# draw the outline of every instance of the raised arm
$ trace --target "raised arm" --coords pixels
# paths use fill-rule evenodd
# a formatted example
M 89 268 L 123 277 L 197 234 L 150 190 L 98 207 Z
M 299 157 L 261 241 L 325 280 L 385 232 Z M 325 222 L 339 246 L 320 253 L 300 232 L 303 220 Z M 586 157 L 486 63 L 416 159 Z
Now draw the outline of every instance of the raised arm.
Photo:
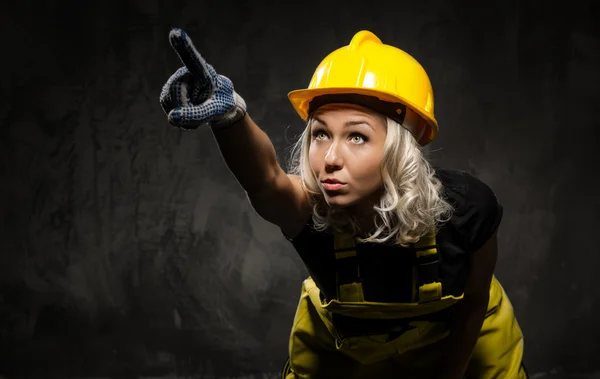
M 229 169 L 249 196 L 262 193 L 273 185 L 277 175 L 283 173 L 283 169 L 279 165 L 276 158 L 276 151 L 270 139 L 264 131 L 257 126 L 247 113 L 242 119 L 230 128 L 212 128 L 221 153 Z
M 277 161 L 275 149 L 267 134 L 255 124 L 247 113 L 245 100 L 235 92 L 231 80 L 215 71 L 197 51 L 188 35 L 182 29 L 173 29 L 169 35 L 169 40 L 184 65 L 171 76 L 163 87 L 160 98 L 160 103 L 171 124 L 186 130 L 195 129 L 203 125 L 210 125 L 222 155 L 228 167 L 245 191 L 255 210 L 266 220 L 279 226 L 291 235 L 295 232 L 308 215 L 308 199 L 298 177 L 287 176 Z

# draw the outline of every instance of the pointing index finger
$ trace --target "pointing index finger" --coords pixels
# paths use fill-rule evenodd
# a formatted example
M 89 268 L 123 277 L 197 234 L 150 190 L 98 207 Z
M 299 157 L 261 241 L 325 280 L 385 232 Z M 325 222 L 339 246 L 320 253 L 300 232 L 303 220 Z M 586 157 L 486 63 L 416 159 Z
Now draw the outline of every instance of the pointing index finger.
M 197 79 L 204 83 L 209 82 L 214 85 L 214 79 L 207 68 L 207 63 L 194 46 L 192 40 L 184 30 L 177 28 L 173 28 L 169 34 L 169 41 L 172 47 L 174 48 L 183 64 L 187 67 L 191 74 Z

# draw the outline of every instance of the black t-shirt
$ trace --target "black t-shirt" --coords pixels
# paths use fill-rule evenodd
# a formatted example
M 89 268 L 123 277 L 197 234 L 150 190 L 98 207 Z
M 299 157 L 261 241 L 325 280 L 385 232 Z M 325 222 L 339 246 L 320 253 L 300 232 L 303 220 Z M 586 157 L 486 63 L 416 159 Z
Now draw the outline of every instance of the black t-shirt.
M 443 195 L 454 208 L 452 218 L 439 228 L 436 237 L 440 262 L 439 269 L 439 279 L 442 284 L 443 295 L 459 295 L 463 292 L 467 276 L 469 255 L 477 251 L 495 233 L 502 219 L 502 208 L 489 186 L 466 172 L 444 169 L 436 169 L 436 176 L 443 184 Z M 365 301 L 386 302 L 409 302 L 412 295 L 412 273 L 414 253 L 410 248 L 374 243 L 357 243 L 356 247 Z M 294 246 L 325 299 L 334 299 L 336 293 L 334 257 L 333 250 L 333 234 L 325 231 L 321 232 L 314 230 L 311 217 L 299 235 L 294 238 L 284 235 Z

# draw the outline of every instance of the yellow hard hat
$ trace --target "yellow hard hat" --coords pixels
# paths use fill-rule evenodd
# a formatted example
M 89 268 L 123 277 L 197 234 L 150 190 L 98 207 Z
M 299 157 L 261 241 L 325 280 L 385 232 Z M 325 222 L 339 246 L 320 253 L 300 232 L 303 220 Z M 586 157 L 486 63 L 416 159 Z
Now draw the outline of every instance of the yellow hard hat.
M 297 112 L 303 120 L 307 120 L 310 113 L 323 104 L 334 102 L 344 102 L 355 103 L 372 108 L 396 120 L 411 132 L 420 145 L 425 145 L 433 140 L 438 131 L 438 125 L 434 115 L 434 99 L 431 83 L 425 69 L 409 54 L 395 47 L 385 44 L 372 32 L 364 30 L 355 34 L 349 45 L 339 48 L 325 57 L 314 73 L 307 89 L 296 90 L 289 93 L 288 97 Z

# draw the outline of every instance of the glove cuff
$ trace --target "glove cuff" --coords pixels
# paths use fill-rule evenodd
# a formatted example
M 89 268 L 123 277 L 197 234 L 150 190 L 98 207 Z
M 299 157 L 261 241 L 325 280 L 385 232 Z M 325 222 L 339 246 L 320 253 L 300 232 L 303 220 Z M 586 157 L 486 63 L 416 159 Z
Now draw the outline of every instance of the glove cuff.
M 233 93 L 234 101 L 234 106 L 225 114 L 210 121 L 210 124 L 213 129 L 225 129 L 231 127 L 243 118 L 247 112 L 245 100 L 234 91 Z

